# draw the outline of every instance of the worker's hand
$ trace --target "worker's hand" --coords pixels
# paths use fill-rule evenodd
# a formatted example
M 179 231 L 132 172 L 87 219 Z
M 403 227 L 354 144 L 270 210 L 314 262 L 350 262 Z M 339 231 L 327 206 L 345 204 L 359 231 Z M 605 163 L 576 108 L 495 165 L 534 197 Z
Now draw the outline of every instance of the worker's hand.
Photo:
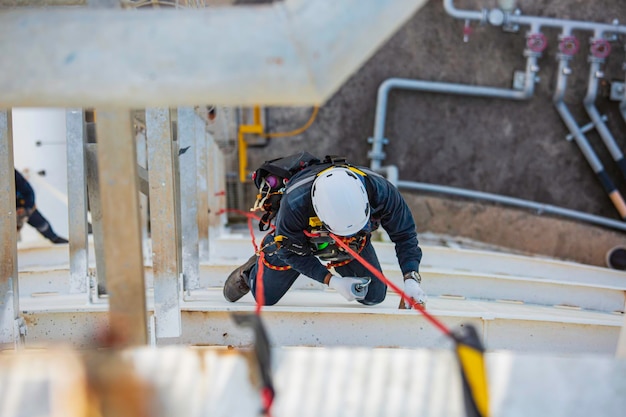
M 422 281 L 417 272 L 413 272 L 405 275 L 404 286 L 404 291 L 407 296 L 412 299 L 423 307 L 425 307 L 427 299 L 427 295 L 426 294 L 421 287 L 418 281 Z M 405 303 L 405 308 L 410 309 L 412 305 L 409 303 Z
M 330 279 L 328 286 L 334 289 L 342 295 L 347 301 L 363 300 L 367 293 L 371 278 L 367 277 L 339 277 L 333 275 Z
M 23 207 L 18 207 L 16 210 L 16 219 L 17 231 L 20 232 L 22 228 L 27 219 L 28 214 L 25 208 Z

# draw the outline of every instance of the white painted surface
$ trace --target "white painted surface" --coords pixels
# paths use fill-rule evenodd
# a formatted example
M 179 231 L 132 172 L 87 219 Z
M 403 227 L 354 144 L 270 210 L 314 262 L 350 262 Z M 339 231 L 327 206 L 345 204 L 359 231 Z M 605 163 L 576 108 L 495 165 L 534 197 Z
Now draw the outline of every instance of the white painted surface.
M 81 8 L 53 9 L 13 9 L 0 13 L 0 41 L 0 56 L 7 58 L 0 61 L 0 107 L 30 106 L 107 107 L 122 105 L 133 108 L 212 104 L 237 105 L 307 105 L 324 103 L 399 28 L 424 4 L 426 0 L 344 0 L 340 2 L 333 0 L 287 0 L 263 5 L 176 10 L 154 9 L 137 11 Z M 207 39 L 220 39 L 207 48 Z M 43 54 L 40 45 L 48 45 Z
M 13 121 L 14 165 L 29 181 L 35 192 L 36 204 L 40 212 L 49 220 L 57 234 L 67 238 L 68 231 L 67 186 L 66 126 L 65 109 L 51 108 L 12 108 Z M 33 227 L 26 224 L 21 233 L 21 241 L 46 241 Z M 40 171 L 45 171 L 45 176 L 38 175 Z M 37 142 L 41 142 L 41 146 L 37 146 Z
M 270 414 L 277 417 L 466 417 L 459 368 L 455 354 L 450 350 L 344 348 L 296 348 L 271 349 L 272 378 L 276 394 Z M 163 417 L 228 417 L 258 417 L 260 407 L 260 386 L 256 362 L 243 350 L 193 349 L 182 347 L 142 348 L 110 353 L 99 357 L 125 378 L 118 383 L 129 401 L 144 400 Z M 626 361 L 598 355 L 572 355 L 564 356 L 499 352 L 485 354 L 485 371 L 488 383 L 490 415 L 494 417 L 548 416 L 553 417 L 622 417 L 626 407 Z M 41 417 L 65 416 L 70 417 L 85 415 L 88 403 L 87 394 L 97 395 L 98 390 L 87 391 L 85 362 L 79 351 L 53 350 L 0 356 L 0 415 L 7 417 L 34 415 Z M 91 379 L 97 375 L 92 368 Z

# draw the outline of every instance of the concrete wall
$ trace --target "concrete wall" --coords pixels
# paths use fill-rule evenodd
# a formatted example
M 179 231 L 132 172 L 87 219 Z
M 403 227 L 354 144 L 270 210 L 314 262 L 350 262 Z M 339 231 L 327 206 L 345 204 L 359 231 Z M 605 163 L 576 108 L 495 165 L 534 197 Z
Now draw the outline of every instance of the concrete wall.
M 548 47 L 539 61 L 539 82 L 531 99 L 520 102 L 488 98 L 479 98 L 394 90 L 390 95 L 385 135 L 390 143 L 383 148 L 387 155 L 383 163 L 399 166 L 401 180 L 425 182 L 499 194 L 575 210 L 619 220 L 619 215 L 576 144 L 564 138 L 569 133 L 552 104 L 557 70 L 558 30 L 545 28 Z M 301 149 L 320 154 L 343 154 L 353 163 L 370 165 L 367 154 L 371 147 L 367 140 L 373 133 L 377 89 L 384 80 L 394 77 L 507 88 L 512 88 L 514 71 L 525 69 L 524 51 L 528 27 L 521 27 L 518 33 L 508 33 L 489 25 L 475 28 L 467 44 L 463 42 L 463 22 L 450 17 L 444 10 L 442 0 L 431 0 L 399 31 L 322 107 L 314 124 L 303 134 L 290 138 L 272 139 L 267 147 L 250 149 L 250 168 L 267 159 Z M 626 15 L 626 3 L 621 0 L 521 0 L 518 5 L 524 15 L 607 23 Z M 611 80 L 624 81 L 624 38 L 613 43 L 597 103 L 598 110 L 609 117 L 607 124 L 622 150 L 626 141 L 626 125 L 618 110 L 619 102 L 608 100 Z M 589 68 L 587 61 L 591 32 L 576 31 L 581 46 L 571 65 L 566 101 L 579 125 L 586 125 L 590 120 L 581 104 L 586 93 Z M 273 108 L 267 112 L 270 131 L 284 131 L 298 127 L 308 119 L 311 109 Z M 589 132 L 586 136 L 620 191 L 626 194 L 626 183 L 596 132 Z M 456 0 L 455 7 L 472 10 L 495 7 L 496 2 L 487 0 Z M 483 232 L 481 237 L 465 228 L 459 232 L 472 238 L 502 241 Z M 421 225 L 428 230 L 439 231 L 434 223 Z M 484 227 L 498 228 L 497 222 Z

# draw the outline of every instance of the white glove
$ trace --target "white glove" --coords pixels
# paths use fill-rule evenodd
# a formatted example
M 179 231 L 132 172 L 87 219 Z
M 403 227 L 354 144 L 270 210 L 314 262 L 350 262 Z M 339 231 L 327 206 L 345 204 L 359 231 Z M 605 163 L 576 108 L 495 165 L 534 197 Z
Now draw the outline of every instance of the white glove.
M 368 286 L 372 280 L 368 277 L 365 278 L 361 277 L 339 277 L 332 275 L 328 284 L 329 287 L 334 289 L 342 295 L 347 301 L 363 300 L 367 294 Z
M 412 299 L 417 303 L 425 306 L 427 299 L 427 295 L 423 290 L 420 285 L 415 279 L 411 278 L 407 278 L 404 282 L 404 291 L 407 296 Z M 409 309 L 411 308 L 411 304 L 405 302 L 405 308 Z

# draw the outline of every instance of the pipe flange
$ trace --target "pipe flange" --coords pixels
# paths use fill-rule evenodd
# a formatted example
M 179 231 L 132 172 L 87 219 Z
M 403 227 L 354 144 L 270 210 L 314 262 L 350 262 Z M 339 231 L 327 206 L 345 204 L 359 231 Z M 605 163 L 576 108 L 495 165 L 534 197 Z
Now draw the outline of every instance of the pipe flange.
M 596 39 L 591 41 L 590 51 L 592 56 L 599 59 L 604 59 L 608 57 L 611 51 L 611 46 L 608 40 L 604 39 Z
M 496 26 L 502 26 L 505 20 L 505 15 L 503 11 L 499 9 L 493 9 L 489 11 L 488 16 L 488 20 L 491 25 Z
M 559 50 L 563 55 L 567 56 L 571 56 L 575 55 L 578 51 L 580 46 L 578 39 L 574 36 L 566 36 L 561 39 L 559 45 Z
M 547 45 L 547 41 L 546 36 L 542 33 L 538 32 L 536 33 L 532 33 L 527 35 L 527 39 L 526 44 L 529 50 L 536 53 L 542 53 L 546 49 Z

